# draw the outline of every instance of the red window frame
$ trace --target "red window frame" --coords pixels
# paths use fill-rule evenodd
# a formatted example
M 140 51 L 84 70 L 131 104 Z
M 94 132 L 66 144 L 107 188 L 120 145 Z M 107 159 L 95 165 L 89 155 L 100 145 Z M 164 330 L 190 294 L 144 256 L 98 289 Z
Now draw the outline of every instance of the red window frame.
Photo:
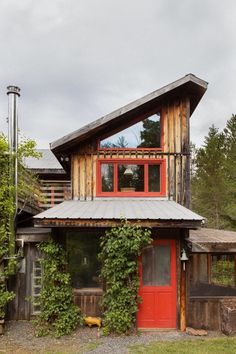
M 97 196 L 101 196 L 134 197 L 146 196 L 155 197 L 153 196 L 159 197 L 166 196 L 166 159 L 99 159 L 97 162 Z M 118 164 L 127 164 L 144 165 L 144 192 L 118 192 Z M 114 174 L 113 178 L 114 192 L 102 192 L 101 173 L 101 164 L 114 164 Z M 160 165 L 160 192 L 148 192 L 148 165 Z
M 131 150 L 146 151 L 163 151 L 164 147 L 164 137 L 163 122 L 162 111 L 160 108 L 159 110 L 155 109 L 144 115 L 143 116 L 140 120 L 140 116 L 137 120 L 136 118 L 133 122 L 133 125 L 144 120 L 155 114 L 160 113 L 160 147 L 154 148 L 137 148 L 133 147 L 129 148 L 104 148 L 100 146 L 101 141 L 115 134 L 121 130 L 116 131 L 116 130 L 111 134 L 106 134 L 100 137 L 97 142 L 97 150 L 106 150 L 110 151 L 119 150 L 125 151 L 123 150 L 133 151 Z M 132 125 L 125 125 L 121 131 L 124 130 Z

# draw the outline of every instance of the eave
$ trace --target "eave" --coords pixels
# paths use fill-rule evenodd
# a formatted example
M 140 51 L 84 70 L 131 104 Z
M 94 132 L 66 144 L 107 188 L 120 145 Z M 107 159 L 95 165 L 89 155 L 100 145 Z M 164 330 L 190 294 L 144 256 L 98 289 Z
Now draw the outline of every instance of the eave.
M 82 228 L 86 227 L 93 228 L 108 228 L 121 225 L 121 219 L 106 220 L 100 219 L 64 219 L 39 219 L 35 218 L 34 223 L 35 227 L 51 227 L 51 228 L 55 227 L 59 228 L 64 227 L 72 227 Z M 191 220 L 186 221 L 184 220 L 151 220 L 128 220 L 130 224 L 140 225 L 141 227 L 160 228 L 176 228 L 195 229 L 201 227 L 201 221 Z
M 108 131 L 111 124 L 118 127 L 125 123 L 132 120 L 139 115 L 143 115 L 159 105 L 172 99 L 177 99 L 183 97 L 189 97 L 190 103 L 190 115 L 192 114 L 207 89 L 207 82 L 199 78 L 192 74 L 188 74 L 182 78 L 151 93 L 122 107 L 103 117 L 55 141 L 50 144 L 51 149 L 58 159 L 60 158 L 61 154 L 66 153 L 72 149 L 88 140 L 95 140 Z

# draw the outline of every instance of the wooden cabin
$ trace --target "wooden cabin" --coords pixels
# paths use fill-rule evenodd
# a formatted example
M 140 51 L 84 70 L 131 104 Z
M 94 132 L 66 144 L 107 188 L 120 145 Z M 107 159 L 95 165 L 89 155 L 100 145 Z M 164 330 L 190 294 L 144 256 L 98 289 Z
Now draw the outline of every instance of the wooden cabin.
M 99 277 L 100 267 L 97 257 L 100 237 L 108 228 L 120 224 L 122 218 L 126 218 L 130 223 L 138 223 L 143 227 L 150 227 L 152 231 L 153 245 L 143 250 L 140 261 L 140 294 L 142 299 L 137 316 L 137 328 L 172 328 L 184 330 L 190 324 L 199 327 L 211 328 L 213 324 L 205 319 L 199 322 L 203 309 L 207 312 L 216 308 L 203 304 L 196 292 L 203 277 L 210 276 L 210 265 L 215 260 L 207 256 L 205 251 L 197 252 L 191 233 L 201 229 L 204 218 L 190 210 L 190 119 L 207 89 L 207 82 L 190 74 L 145 96 L 51 143 L 51 150 L 71 180 L 71 198 L 34 216 L 34 228 L 18 234 L 28 248 L 25 274 L 31 274 L 31 283 L 25 279 L 25 285 L 28 289 L 40 291 L 40 286 L 34 288 L 41 271 L 34 245 L 50 235 L 66 247 L 74 292 L 74 300 L 87 315 L 101 315 L 100 301 L 103 291 L 103 285 Z M 25 313 L 28 318 L 40 309 L 30 307 Z M 217 324 L 219 328 L 219 305 Z M 27 272 L 27 261 L 30 267 Z M 203 270 L 203 265 L 209 267 Z M 32 294 L 37 297 L 37 293 Z

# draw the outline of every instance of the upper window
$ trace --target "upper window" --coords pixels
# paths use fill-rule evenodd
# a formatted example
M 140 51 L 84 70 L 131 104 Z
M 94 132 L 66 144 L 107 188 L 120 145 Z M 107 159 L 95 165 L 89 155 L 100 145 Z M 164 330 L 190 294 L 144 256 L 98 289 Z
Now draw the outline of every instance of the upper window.
M 139 148 L 141 149 L 146 148 L 150 149 L 155 148 L 161 148 L 161 136 L 160 117 L 160 113 L 157 113 L 151 116 L 150 116 L 144 120 L 137 123 L 119 132 L 100 141 L 100 148 L 105 149 L 109 148 L 112 149 L 130 149 Z
M 97 184 L 98 188 L 97 195 L 106 195 L 108 196 L 114 194 L 122 196 L 128 196 L 132 195 L 136 196 L 146 195 L 161 196 L 165 195 L 165 160 L 155 160 L 139 159 L 134 160 L 130 159 L 124 160 L 106 160 L 108 159 L 98 161 L 98 182 Z

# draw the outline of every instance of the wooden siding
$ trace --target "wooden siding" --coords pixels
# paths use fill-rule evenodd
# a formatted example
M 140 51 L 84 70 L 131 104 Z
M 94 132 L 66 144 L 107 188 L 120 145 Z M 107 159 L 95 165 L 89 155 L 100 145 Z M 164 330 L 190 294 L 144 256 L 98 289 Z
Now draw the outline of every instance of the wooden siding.
M 187 326 L 200 329 L 200 328 L 212 330 L 220 330 L 221 325 L 220 312 L 221 302 L 222 298 L 205 298 L 207 297 L 202 298 L 190 298 L 188 305 L 187 314 Z
M 16 295 L 15 299 L 8 304 L 7 318 L 11 320 L 30 320 L 33 310 L 32 304 L 30 300 L 32 293 L 32 284 L 33 266 L 33 262 L 39 258 L 39 249 L 33 244 L 25 244 L 24 251 L 24 258 L 22 266 L 22 269 L 13 276 L 9 278 L 8 287 L 9 291 L 14 291 Z
M 162 142 L 163 150 L 161 151 L 151 149 L 149 150 L 111 150 L 98 150 L 96 144 L 90 142 L 72 153 L 72 163 L 71 167 L 72 183 L 72 198 L 75 200 L 90 200 L 97 196 L 97 184 L 96 180 L 97 164 L 97 160 L 116 159 L 144 159 L 166 159 L 166 196 L 185 206 L 189 207 L 190 180 L 189 135 L 189 101 L 187 98 L 183 100 L 178 100 L 167 104 L 161 108 L 162 115 L 161 119 L 162 123 Z
M 93 316 L 97 317 L 102 315 L 102 311 L 101 304 L 103 292 L 102 289 L 97 288 L 89 289 L 91 288 L 86 288 L 84 289 L 74 289 L 73 296 L 73 300 L 76 305 L 81 309 L 82 313 L 86 315 L 87 316 Z

